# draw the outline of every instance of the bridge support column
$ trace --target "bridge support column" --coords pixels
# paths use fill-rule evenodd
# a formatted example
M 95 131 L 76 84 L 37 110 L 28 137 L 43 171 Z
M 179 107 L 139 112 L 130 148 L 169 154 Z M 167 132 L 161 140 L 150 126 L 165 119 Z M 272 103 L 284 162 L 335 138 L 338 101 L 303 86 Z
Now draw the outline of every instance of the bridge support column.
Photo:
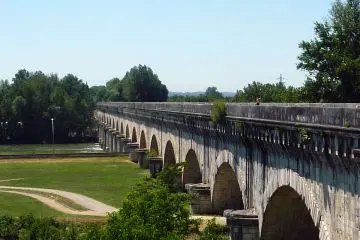
M 148 156 L 147 152 L 148 153 L 149 152 L 148 149 L 137 149 L 136 152 L 137 162 L 140 167 L 145 169 L 149 167 Z
M 116 133 L 115 138 L 116 148 L 116 152 L 120 152 L 119 153 L 121 152 L 120 143 L 119 133 Z
M 122 138 L 120 139 L 121 143 L 121 152 L 124 153 L 129 153 L 129 149 L 127 145 L 127 144 L 131 142 L 131 140 L 127 138 Z
M 124 138 L 125 137 L 120 134 L 117 134 L 116 136 L 117 142 L 117 146 L 118 152 L 122 153 L 124 152 L 123 149 L 123 145 L 122 141 Z
M 111 141 L 112 143 L 111 138 L 111 131 L 110 133 L 109 129 L 107 129 L 106 134 L 106 141 L 107 139 L 106 144 L 106 148 L 105 148 L 108 153 L 111 149 Z
M 192 214 L 212 214 L 213 210 L 211 200 L 211 196 L 210 185 L 201 183 L 195 184 L 191 184 L 191 183 L 185 185 L 185 189 L 186 189 L 188 193 L 194 196 L 194 198 L 191 203 L 191 210 Z
M 99 124 L 98 129 L 98 137 L 99 143 L 101 148 L 103 149 L 104 141 L 104 131 L 103 126 Z
M 108 130 L 107 132 L 106 128 L 104 128 L 104 135 L 103 146 L 103 150 L 106 151 L 107 151 L 108 143 Z
M 155 178 L 157 173 L 161 171 L 162 171 L 163 165 L 163 159 L 160 157 L 153 157 L 149 158 L 149 166 L 150 174 L 152 178 Z
M 116 145 L 116 133 L 114 132 L 112 132 L 111 139 L 112 142 L 111 147 L 111 152 L 117 152 Z
M 109 129 L 109 140 L 108 138 L 109 142 L 109 150 L 110 152 L 114 152 L 115 148 L 114 150 L 115 133 L 115 130 L 113 129 Z
M 114 152 L 119 152 L 119 150 L 117 146 L 118 146 L 117 142 L 118 140 L 116 134 L 117 133 L 114 133 L 113 138 L 113 144 Z
M 137 163 L 137 153 L 136 151 L 139 147 L 140 146 L 136 143 L 128 143 L 127 145 L 129 149 L 129 158 L 132 162 Z
M 258 240 L 259 238 L 259 223 L 258 218 L 257 216 L 253 214 L 253 210 L 251 209 L 249 210 L 225 210 L 224 213 L 225 218 L 226 216 L 227 222 L 228 227 L 229 225 L 230 233 L 230 239 L 233 240 Z

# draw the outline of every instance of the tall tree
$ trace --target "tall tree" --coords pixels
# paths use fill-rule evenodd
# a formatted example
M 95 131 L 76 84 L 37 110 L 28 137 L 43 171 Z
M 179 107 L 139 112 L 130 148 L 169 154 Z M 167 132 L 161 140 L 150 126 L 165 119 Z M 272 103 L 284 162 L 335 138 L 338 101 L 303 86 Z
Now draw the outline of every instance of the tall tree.
M 137 102 L 156 102 L 167 101 L 168 95 L 168 91 L 165 85 L 161 83 L 161 82 L 156 74 L 154 74 L 151 68 L 144 65 L 140 65 L 132 68 L 125 75 L 121 82 L 122 88 L 122 95 L 126 101 Z
M 318 101 L 324 101 L 333 102 L 337 101 L 346 102 L 356 102 L 360 101 L 360 0 L 350 0 L 342 1 L 338 0 L 333 3 L 329 18 L 322 23 L 315 22 L 315 39 L 301 42 L 299 46 L 302 50 L 297 67 L 309 72 L 309 77 L 305 84 L 304 90 L 306 95 Z
M 208 87 L 205 92 L 205 96 L 207 97 L 209 101 L 213 101 L 217 99 L 222 99 L 224 98 L 222 94 L 218 91 L 216 87 Z

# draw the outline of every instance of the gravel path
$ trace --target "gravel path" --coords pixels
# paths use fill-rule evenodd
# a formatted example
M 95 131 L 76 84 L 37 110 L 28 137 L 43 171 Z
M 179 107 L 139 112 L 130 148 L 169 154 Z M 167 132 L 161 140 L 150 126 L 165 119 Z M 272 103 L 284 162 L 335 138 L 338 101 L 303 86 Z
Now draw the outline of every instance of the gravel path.
M 4 182 L 15 181 L 22 180 L 26 178 L 15 178 L 13 179 L 8 179 L 0 180 L 0 182 Z
M 51 207 L 57 210 L 62 212 L 71 214 L 88 215 L 101 216 L 105 216 L 109 213 L 118 211 L 118 209 L 111 206 L 105 204 L 96 200 L 80 194 L 58 190 L 52 189 L 34 188 L 22 187 L 0 186 L 0 191 L 7 192 L 15 193 L 34 198 Z M 52 199 L 31 193 L 26 193 L 15 190 L 23 190 L 38 191 L 47 193 L 51 193 L 69 199 L 74 202 L 90 210 L 88 211 L 79 211 L 73 210 L 56 202 Z
M 52 189 L 22 187 L 0 186 L 0 192 L 4 192 L 16 194 L 31 197 L 37 200 L 58 211 L 68 214 L 82 215 L 99 216 L 105 216 L 109 213 L 118 211 L 118 209 L 111 206 L 105 204 L 96 200 L 80 194 L 64 191 Z M 16 191 L 18 190 L 23 190 L 36 191 L 55 194 L 68 199 L 90 210 L 82 211 L 74 210 L 63 205 L 50 198 L 38 195 L 39 194 Z M 214 218 L 218 224 L 226 225 L 226 218 L 218 216 L 192 215 L 191 218 L 196 219 L 201 219 L 206 221 Z M 15 180 L 13 179 L 9 179 L 6 181 Z M 4 179 L 0 181 L 5 181 Z

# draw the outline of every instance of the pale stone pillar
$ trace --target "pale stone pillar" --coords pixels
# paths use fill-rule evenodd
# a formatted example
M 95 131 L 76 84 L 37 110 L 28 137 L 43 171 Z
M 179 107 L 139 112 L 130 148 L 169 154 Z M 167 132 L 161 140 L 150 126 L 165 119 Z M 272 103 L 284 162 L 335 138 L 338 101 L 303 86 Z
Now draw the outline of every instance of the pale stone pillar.
M 103 142 L 103 150 L 106 151 L 107 145 L 107 132 L 105 128 L 104 127 L 103 135 L 104 133 Z
M 109 135 L 110 149 L 109 150 L 110 152 L 114 152 L 114 148 L 113 141 L 114 137 L 112 132 L 110 130 Z
M 191 210 L 192 214 L 213 214 L 213 210 L 212 206 L 211 197 L 210 185 L 209 184 L 199 183 L 195 184 L 189 183 L 190 184 L 185 184 L 185 188 L 189 194 L 196 196 L 192 201 L 191 204 Z
M 117 151 L 121 153 L 122 152 L 121 139 L 119 135 L 116 135 L 116 141 L 117 147 Z
M 225 218 L 226 216 L 227 222 L 228 227 L 229 225 L 230 231 L 230 239 L 233 240 L 258 240 L 259 238 L 259 221 L 257 216 L 252 213 L 254 212 L 250 209 L 248 210 L 225 210 L 224 213 Z

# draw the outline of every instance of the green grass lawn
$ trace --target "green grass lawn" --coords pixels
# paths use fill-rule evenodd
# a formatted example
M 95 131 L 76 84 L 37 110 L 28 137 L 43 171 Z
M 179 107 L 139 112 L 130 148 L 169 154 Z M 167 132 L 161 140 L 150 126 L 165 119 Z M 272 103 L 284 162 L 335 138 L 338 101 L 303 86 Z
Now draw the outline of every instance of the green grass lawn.
M 9 160 L 0 162 L 0 180 L 19 178 L 25 178 L 21 180 L 5 182 L 0 181 L 0 185 L 31 187 L 50 188 L 83 194 L 115 207 L 120 207 L 128 192 L 132 189 L 135 184 L 149 174 L 148 170 L 141 169 L 137 165 L 127 161 L 127 156 L 122 157 L 98 158 L 57 159 L 21 160 Z M 24 196 L 15 195 L 12 197 L 8 194 L 0 193 L 0 207 L 5 206 L 1 208 L 6 209 L 6 204 L 11 204 L 11 198 L 18 200 L 19 208 L 15 212 L 21 214 L 22 210 L 31 211 L 38 208 L 28 206 L 29 201 L 33 202 L 34 200 L 30 200 Z M 48 213 L 51 215 L 53 211 Z M 19 202 L 24 202 L 20 205 Z
M 31 214 L 37 217 L 62 217 L 66 215 L 50 208 L 42 203 L 36 200 L 29 197 L 22 196 L 10 193 L 0 192 L 0 215 L 19 216 Z
M 10 155 L 14 154 L 15 155 L 36 154 L 67 153 L 74 153 L 99 152 L 103 152 L 99 145 L 94 143 L 83 143 L 79 144 L 53 144 L 55 145 L 49 144 L 32 144 L 10 145 L 0 145 L 0 155 Z

